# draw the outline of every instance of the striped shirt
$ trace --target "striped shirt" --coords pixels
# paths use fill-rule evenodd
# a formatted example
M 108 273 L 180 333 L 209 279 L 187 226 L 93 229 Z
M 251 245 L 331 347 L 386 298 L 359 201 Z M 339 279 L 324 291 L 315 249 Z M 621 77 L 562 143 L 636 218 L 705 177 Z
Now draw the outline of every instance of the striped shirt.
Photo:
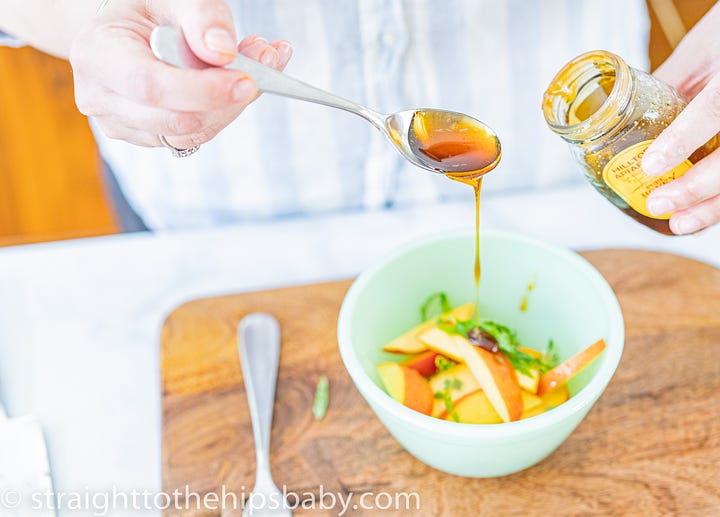
M 649 23 L 644 0 L 238 0 L 231 0 L 239 37 L 256 32 L 269 39 L 284 38 L 292 42 L 295 52 L 286 73 L 385 113 L 413 107 L 438 107 L 467 113 L 489 124 L 499 135 L 503 145 L 503 160 L 485 181 L 485 195 L 522 189 L 534 189 L 585 181 L 563 141 L 547 129 L 540 108 L 543 91 L 559 68 L 575 55 L 588 50 L 605 49 L 618 53 L 631 65 L 646 70 Z M 415 167 L 399 156 L 373 127 L 349 113 L 265 94 L 195 156 L 174 160 L 166 149 L 144 149 L 108 139 L 96 132 L 100 148 L 132 206 L 151 229 L 203 226 L 342 210 L 376 210 L 396 206 L 472 198 L 466 187 Z

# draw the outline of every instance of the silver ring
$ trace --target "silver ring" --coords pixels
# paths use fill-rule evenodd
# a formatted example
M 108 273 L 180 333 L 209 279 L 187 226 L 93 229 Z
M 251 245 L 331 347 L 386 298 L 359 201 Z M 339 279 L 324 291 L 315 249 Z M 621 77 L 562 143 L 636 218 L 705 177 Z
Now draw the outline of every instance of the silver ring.
M 182 149 L 175 147 L 168 143 L 164 135 L 158 135 L 159 140 L 164 147 L 170 150 L 173 156 L 177 158 L 182 158 L 190 156 L 197 152 L 200 148 L 200 146 L 196 146 L 186 149 Z
M 110 0 L 102 0 L 99 5 L 96 12 L 96 15 L 99 15 L 108 4 Z

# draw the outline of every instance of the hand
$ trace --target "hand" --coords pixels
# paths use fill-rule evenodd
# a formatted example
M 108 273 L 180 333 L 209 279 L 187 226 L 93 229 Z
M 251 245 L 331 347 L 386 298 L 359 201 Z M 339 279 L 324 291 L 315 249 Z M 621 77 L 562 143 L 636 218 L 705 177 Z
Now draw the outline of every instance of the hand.
M 684 161 L 696 150 L 720 132 L 720 40 L 717 36 L 720 29 L 720 3 L 712 8 L 682 41 L 675 51 L 655 72 L 655 76 L 678 89 L 681 94 L 691 100 L 686 108 L 647 150 L 643 157 L 642 165 L 647 174 L 658 175 L 665 173 Z M 648 198 L 648 208 L 651 213 L 658 215 L 675 210 L 670 220 L 670 229 L 677 234 L 689 234 L 720 222 L 720 149 L 696 163 L 686 174 L 670 183 L 654 190 Z
M 175 147 L 185 149 L 207 142 L 234 120 L 257 95 L 257 88 L 252 78 L 240 71 L 211 68 L 203 70 L 184 70 L 165 64 L 156 59 L 149 46 L 150 31 L 158 24 L 171 23 L 181 27 L 193 52 L 206 63 L 219 66 L 229 64 L 238 52 L 282 71 L 293 53 L 290 44 L 284 41 L 268 42 L 257 35 L 247 36 L 237 47 L 231 12 L 224 0 L 119 0 L 112 2 L 87 26 L 75 38 L 69 55 L 74 73 L 76 102 L 81 112 L 94 118 L 102 131 L 111 138 L 124 140 L 141 146 L 156 147 L 162 145 L 157 135 L 164 135 L 169 143 Z

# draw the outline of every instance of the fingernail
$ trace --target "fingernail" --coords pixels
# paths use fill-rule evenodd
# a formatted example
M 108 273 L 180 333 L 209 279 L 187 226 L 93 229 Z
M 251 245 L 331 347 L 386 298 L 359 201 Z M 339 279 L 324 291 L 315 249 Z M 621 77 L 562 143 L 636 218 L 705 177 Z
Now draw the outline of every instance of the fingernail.
M 256 88 L 253 82 L 246 79 L 242 79 L 236 83 L 236 84 L 233 88 L 233 98 L 237 103 L 244 102 L 249 102 L 255 97 L 256 93 Z
M 225 29 L 215 27 L 207 30 L 204 37 L 205 44 L 209 50 L 220 53 L 234 55 L 236 52 L 236 44 L 230 32 Z
M 676 208 L 675 204 L 669 199 L 664 197 L 660 197 L 656 198 L 652 198 L 648 199 L 647 204 L 648 211 L 653 215 L 659 216 L 674 211 Z
M 260 55 L 260 62 L 266 66 L 273 67 L 277 65 L 279 57 L 278 51 L 274 47 L 269 47 L 263 51 Z
M 666 172 L 667 168 L 667 162 L 662 154 L 658 152 L 654 152 L 652 153 L 645 153 L 642 159 L 642 168 L 645 173 L 655 176 Z
M 702 228 L 702 222 L 698 218 L 693 215 L 688 214 L 671 220 L 672 231 L 677 234 L 687 234 L 696 232 Z
M 281 42 L 278 46 L 279 59 L 281 63 L 286 63 L 290 58 L 292 56 L 293 50 L 292 46 L 286 42 Z

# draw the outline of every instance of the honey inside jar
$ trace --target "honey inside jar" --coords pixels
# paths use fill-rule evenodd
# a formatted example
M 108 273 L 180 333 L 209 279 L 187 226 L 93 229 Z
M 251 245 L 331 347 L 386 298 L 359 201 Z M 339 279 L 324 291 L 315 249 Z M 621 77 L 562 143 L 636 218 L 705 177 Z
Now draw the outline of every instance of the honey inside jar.
M 607 100 L 612 90 L 615 83 L 615 75 L 611 72 L 607 72 L 607 75 L 602 75 L 598 77 L 591 83 L 586 85 L 576 96 L 570 104 L 567 116 L 567 121 L 568 125 L 572 125 L 580 123 L 586 120 L 596 113 Z
M 473 270 L 476 290 L 476 297 L 474 321 L 479 322 L 479 286 L 481 275 L 480 252 L 480 196 L 484 174 L 495 168 L 501 159 L 501 148 L 498 136 L 485 125 L 470 117 L 452 117 L 443 111 L 418 111 L 413 118 L 408 139 L 414 154 L 426 165 L 444 174 L 450 179 L 470 185 L 474 189 L 475 201 L 475 258 Z

